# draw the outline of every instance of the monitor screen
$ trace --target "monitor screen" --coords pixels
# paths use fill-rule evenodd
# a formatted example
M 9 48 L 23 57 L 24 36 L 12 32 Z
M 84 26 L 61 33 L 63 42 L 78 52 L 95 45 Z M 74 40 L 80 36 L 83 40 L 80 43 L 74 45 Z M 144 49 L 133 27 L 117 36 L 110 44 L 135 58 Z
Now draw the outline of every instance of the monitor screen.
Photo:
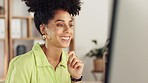
M 112 17 L 111 24 L 111 45 L 109 48 L 109 52 L 108 63 L 106 71 L 105 79 L 105 83 L 148 83 L 148 78 L 147 80 L 148 74 L 148 0 L 114 0 L 114 4 Z

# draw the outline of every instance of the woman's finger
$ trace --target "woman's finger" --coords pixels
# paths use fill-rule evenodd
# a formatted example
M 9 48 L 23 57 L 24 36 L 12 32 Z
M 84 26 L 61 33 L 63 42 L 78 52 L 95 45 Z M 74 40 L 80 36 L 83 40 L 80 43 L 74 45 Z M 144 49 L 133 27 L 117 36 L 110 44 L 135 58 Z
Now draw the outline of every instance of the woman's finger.
M 72 61 L 75 57 L 76 58 L 74 51 L 72 51 L 68 53 L 68 62 L 70 65 Z
M 81 62 L 77 62 L 73 67 L 75 68 L 82 67 L 85 65 Z
M 70 65 L 73 67 L 74 67 L 74 65 L 78 62 L 80 61 L 76 58 L 73 58 L 73 59 Z

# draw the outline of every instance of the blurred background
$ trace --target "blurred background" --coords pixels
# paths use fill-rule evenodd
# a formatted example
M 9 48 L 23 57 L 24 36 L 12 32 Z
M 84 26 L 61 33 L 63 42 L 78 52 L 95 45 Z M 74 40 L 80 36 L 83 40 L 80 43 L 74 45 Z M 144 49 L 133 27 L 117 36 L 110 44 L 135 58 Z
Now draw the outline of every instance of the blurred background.
M 110 22 L 111 17 L 112 7 L 113 0 L 82 0 L 83 4 L 82 3 L 82 8 L 79 16 L 74 17 L 75 21 L 75 35 L 69 48 L 64 49 L 67 50 L 75 50 L 77 56 L 83 61 L 85 65 L 83 75 L 83 80 L 86 81 L 102 81 L 104 78 L 104 67 L 106 66 L 103 66 L 105 60 L 103 60 L 103 56 L 106 51 L 106 47 L 107 39 L 109 38 Z M 0 52 L 0 80 L 4 80 L 6 76 L 9 62 L 12 58 L 20 54 L 22 54 L 32 49 L 33 44 L 37 42 L 42 43 L 44 42 L 41 37 L 39 33 L 37 31 L 34 25 L 33 18 L 33 13 L 28 13 L 27 10 L 28 9 L 24 3 L 25 2 L 21 2 L 21 0 L 0 0 L 0 47 L 1 45 Z M 99 66 L 100 69 L 95 68 L 94 65 L 94 59 L 99 59 L 97 58 L 101 58 L 102 60 Z M 98 54 L 94 54 L 97 52 L 93 52 L 97 50 Z

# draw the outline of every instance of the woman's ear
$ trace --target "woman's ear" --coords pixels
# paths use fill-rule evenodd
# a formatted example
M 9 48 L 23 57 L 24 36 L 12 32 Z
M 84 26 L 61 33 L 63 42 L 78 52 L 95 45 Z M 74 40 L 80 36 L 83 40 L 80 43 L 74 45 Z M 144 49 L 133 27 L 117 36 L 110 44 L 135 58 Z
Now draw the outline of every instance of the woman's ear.
M 46 28 L 45 30 L 46 26 L 45 24 L 41 24 L 40 27 L 40 31 L 42 35 L 45 34 L 46 34 Z

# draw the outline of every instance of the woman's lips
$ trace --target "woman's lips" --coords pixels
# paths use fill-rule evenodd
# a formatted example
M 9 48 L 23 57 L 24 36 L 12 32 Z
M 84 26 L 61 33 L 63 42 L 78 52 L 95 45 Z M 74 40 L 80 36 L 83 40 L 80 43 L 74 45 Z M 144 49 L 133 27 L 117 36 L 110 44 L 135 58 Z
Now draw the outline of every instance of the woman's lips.
M 61 36 L 61 39 L 64 40 L 69 40 L 70 38 L 70 36 Z

